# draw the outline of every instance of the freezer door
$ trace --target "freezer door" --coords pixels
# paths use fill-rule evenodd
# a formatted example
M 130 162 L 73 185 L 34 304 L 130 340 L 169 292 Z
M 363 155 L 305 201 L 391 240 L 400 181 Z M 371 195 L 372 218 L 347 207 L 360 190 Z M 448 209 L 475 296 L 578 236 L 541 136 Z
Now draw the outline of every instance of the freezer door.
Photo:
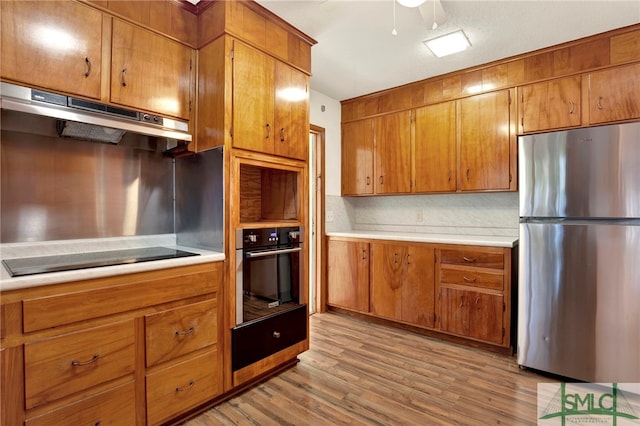
M 519 159 L 520 217 L 560 217 L 583 218 L 589 217 L 608 218 L 640 218 L 640 123 L 620 124 L 519 137 Z
M 522 223 L 520 227 L 519 255 L 518 352 L 517 358 L 520 365 L 588 382 L 640 382 L 640 244 L 640 225 L 565 223 Z

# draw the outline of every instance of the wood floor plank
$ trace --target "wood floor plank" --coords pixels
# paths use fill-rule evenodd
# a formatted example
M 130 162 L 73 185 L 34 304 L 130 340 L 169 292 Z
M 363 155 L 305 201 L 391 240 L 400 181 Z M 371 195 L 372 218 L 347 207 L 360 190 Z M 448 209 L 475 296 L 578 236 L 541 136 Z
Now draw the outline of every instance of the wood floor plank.
M 310 321 L 311 339 L 310 350 L 300 355 L 297 365 L 229 400 L 187 422 L 185 426 L 231 425 L 387 425 L 536 425 L 537 382 L 553 382 L 557 380 L 518 367 L 514 357 L 502 355 L 456 344 L 336 313 L 313 314 Z

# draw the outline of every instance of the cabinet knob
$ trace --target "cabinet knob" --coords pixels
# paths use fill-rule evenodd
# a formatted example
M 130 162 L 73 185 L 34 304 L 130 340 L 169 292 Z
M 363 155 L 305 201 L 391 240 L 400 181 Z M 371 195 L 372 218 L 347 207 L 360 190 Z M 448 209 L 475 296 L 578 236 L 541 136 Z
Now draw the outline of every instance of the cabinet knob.
M 274 331 L 273 333 L 273 337 L 277 339 L 279 339 L 281 337 L 281 333 L 277 331 Z

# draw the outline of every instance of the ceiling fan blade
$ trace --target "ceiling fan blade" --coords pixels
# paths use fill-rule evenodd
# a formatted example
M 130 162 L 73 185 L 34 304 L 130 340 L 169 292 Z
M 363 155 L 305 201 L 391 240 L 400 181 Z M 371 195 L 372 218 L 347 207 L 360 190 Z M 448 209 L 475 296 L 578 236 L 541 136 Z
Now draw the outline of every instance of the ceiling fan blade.
M 426 25 L 430 28 L 434 29 L 438 26 L 442 25 L 447 20 L 445 12 L 440 1 L 441 0 L 428 0 L 420 6 L 418 8 L 423 19 Z

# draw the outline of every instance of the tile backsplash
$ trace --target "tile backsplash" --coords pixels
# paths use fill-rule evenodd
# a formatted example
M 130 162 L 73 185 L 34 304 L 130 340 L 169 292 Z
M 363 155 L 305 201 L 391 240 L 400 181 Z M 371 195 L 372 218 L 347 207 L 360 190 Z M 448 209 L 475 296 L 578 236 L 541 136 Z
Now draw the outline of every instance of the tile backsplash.
M 347 232 L 351 230 L 364 231 L 386 231 L 448 234 L 512 236 L 518 236 L 518 194 L 509 192 L 503 193 L 412 195 L 369 197 L 352 197 L 326 196 L 326 227 L 328 232 Z

